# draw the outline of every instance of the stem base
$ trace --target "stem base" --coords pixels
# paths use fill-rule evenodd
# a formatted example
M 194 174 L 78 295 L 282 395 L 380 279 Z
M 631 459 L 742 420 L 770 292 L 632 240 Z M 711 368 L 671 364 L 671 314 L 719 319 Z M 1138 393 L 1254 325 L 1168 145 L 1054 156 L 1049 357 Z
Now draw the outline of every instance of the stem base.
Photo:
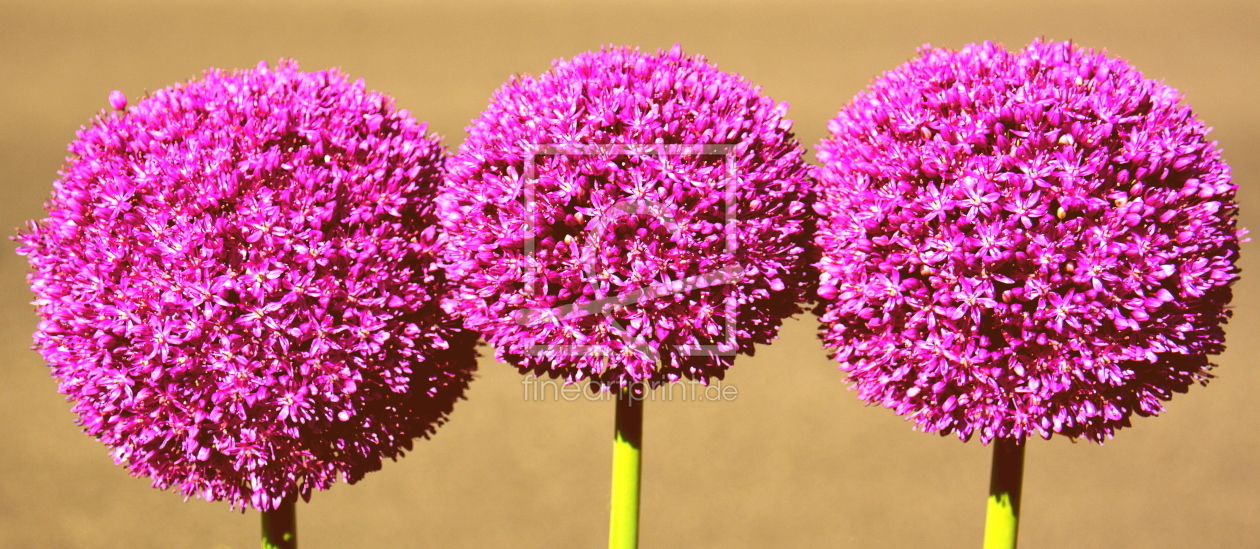
M 287 499 L 276 509 L 262 512 L 262 549 L 297 549 L 296 512 L 296 499 Z
M 635 396 L 631 389 L 622 388 L 616 402 L 616 410 L 609 540 L 609 549 L 637 549 L 640 495 L 642 416 L 643 399 Z
M 997 439 L 993 444 L 994 450 L 985 528 L 984 549 L 1015 549 L 1017 545 L 1018 528 L 1022 491 L 1022 482 L 1025 448 L 1025 443 L 1011 439 Z

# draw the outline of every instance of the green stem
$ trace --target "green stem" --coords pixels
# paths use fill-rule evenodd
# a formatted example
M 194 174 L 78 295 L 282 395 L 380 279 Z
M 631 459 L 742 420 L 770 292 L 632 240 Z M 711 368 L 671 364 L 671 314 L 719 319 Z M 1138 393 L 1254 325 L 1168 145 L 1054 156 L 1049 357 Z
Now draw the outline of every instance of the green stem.
M 277 509 L 262 512 L 262 549 L 297 549 L 296 517 L 295 506 L 296 498 L 285 499 Z
M 994 450 L 984 538 L 984 549 L 1013 549 L 1017 548 L 1018 523 L 1020 514 L 1025 444 L 1015 439 L 998 439 L 993 443 Z
M 640 494 L 642 421 L 644 400 L 640 397 L 635 397 L 631 389 L 622 388 L 616 402 L 615 431 L 609 540 L 609 549 L 637 549 Z

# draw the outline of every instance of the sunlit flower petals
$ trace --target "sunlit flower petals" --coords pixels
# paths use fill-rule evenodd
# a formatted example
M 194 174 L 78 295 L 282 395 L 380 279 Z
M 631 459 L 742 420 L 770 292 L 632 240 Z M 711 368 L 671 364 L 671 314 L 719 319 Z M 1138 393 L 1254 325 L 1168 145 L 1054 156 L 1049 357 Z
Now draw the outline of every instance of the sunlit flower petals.
M 160 90 L 128 107 L 119 92 L 110 96 L 117 113 L 104 113 L 80 132 L 47 207 L 48 218 L 32 224 L 18 237 L 31 265 L 30 281 L 41 322 L 34 339 L 87 433 L 109 446 L 116 461 L 162 488 L 175 487 L 184 494 L 268 510 L 286 498 L 328 488 L 338 478 L 353 482 L 409 448 L 413 438 L 431 435 L 461 397 L 475 366 L 474 335 L 440 309 L 438 299 L 450 289 L 434 260 L 436 241 L 432 197 L 440 183 L 444 154 L 439 141 L 389 100 L 334 70 L 303 74 L 292 61 L 273 68 L 206 73 L 203 79 Z
M 822 336 L 862 398 L 910 416 L 923 430 L 984 439 L 1060 433 L 1101 442 L 1137 415 L 1155 415 L 1171 395 L 1210 378 L 1208 355 L 1221 352 L 1242 232 L 1236 228 L 1235 184 L 1206 130 L 1171 87 L 1145 78 L 1125 62 L 1068 44 L 1037 41 L 1017 54 L 990 43 L 969 45 L 960 51 L 922 49 L 920 57 L 886 74 L 856 98 L 827 126 L 833 135 L 819 146 L 819 259 Z M 885 290 L 894 275 L 913 296 Z
M 543 75 L 514 77 L 496 92 L 487 110 L 468 127 L 468 138 L 450 162 L 437 213 L 447 234 L 446 264 L 461 288 L 443 304 L 496 347 L 499 358 L 529 372 L 575 381 L 589 379 L 606 387 L 642 382 L 656 384 L 680 379 L 719 380 L 737 352 L 747 354 L 775 338 L 782 319 L 799 311 L 812 283 L 807 250 L 813 233 L 811 186 L 801 147 L 792 134 L 786 104 L 777 104 L 740 76 L 723 72 L 699 56 L 685 56 L 679 47 L 649 55 L 635 49 L 611 47 L 558 61 Z

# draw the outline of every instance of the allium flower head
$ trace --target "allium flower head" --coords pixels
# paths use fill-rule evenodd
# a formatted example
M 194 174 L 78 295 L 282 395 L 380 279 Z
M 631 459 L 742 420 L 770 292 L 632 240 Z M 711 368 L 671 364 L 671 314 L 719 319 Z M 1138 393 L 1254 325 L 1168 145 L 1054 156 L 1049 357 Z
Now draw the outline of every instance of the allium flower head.
M 783 103 L 777 105 L 740 76 L 720 71 L 701 56 L 685 56 L 677 46 L 652 54 L 613 46 L 555 62 L 543 75 L 513 77 L 495 93 L 488 108 L 468 129 L 468 138 L 448 164 L 447 181 L 439 201 L 441 222 L 448 233 L 448 271 L 460 288 L 445 305 L 497 347 L 499 358 L 529 372 L 577 381 L 588 378 L 603 388 L 722 376 L 737 352 L 751 354 L 755 344 L 773 340 L 783 318 L 799 311 L 810 262 L 801 255 L 812 230 L 807 204 L 808 174 Z
M 201 80 L 162 89 L 120 113 L 103 114 L 80 131 L 46 209 L 49 214 L 18 237 L 33 269 L 29 276 L 41 321 L 34 339 L 87 433 L 100 439 L 133 474 L 152 476 L 154 487 L 269 510 L 286 498 L 328 488 L 340 474 L 352 483 L 434 431 L 463 393 L 475 367 L 475 338 L 438 307 L 447 282 L 432 264 L 437 241 L 432 196 L 440 182 L 443 148 L 405 111 L 394 110 L 391 100 L 334 70 L 304 73 L 291 61 L 233 73 L 209 70 Z M 110 103 L 123 109 L 126 99 L 116 93 Z
M 1057 433 L 1101 442 L 1138 415 L 1158 415 L 1164 400 L 1210 378 L 1208 355 L 1221 353 L 1242 232 L 1235 227 L 1235 184 L 1204 126 L 1170 86 L 1145 78 L 1126 62 L 1066 43 L 1035 42 L 1016 54 L 989 43 L 969 45 L 960 51 L 923 48 L 919 57 L 882 76 L 844 108 L 829 126 L 832 136 L 820 145 L 819 232 L 823 337 L 863 399 L 909 415 L 923 430 L 985 440 Z

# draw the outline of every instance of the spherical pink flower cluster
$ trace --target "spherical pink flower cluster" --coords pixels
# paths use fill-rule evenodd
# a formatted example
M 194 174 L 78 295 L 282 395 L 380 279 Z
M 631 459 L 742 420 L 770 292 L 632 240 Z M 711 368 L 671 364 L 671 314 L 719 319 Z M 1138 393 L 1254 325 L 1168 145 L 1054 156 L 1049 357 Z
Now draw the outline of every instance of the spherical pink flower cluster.
M 1241 233 L 1236 227 L 1235 185 L 1206 129 L 1170 86 L 1147 79 L 1125 62 L 1066 43 L 1035 42 L 1017 54 L 986 42 L 956 51 L 923 48 L 919 57 L 882 76 L 838 114 L 820 148 L 819 232 L 823 337 L 863 399 L 911 416 L 922 430 L 985 440 L 1059 434 L 1101 442 L 1138 415 L 1157 415 L 1173 393 L 1210 379 L 1208 355 L 1222 352 Z
M 47 208 L 48 216 L 19 235 L 33 270 L 29 276 L 41 321 L 34 339 L 87 432 L 112 448 L 115 460 L 136 475 L 151 476 L 155 487 L 266 510 L 283 500 L 327 488 L 341 475 L 352 483 L 434 431 L 464 392 L 475 367 L 475 337 L 437 305 L 448 284 L 433 263 L 437 240 L 432 198 L 440 181 L 444 150 L 407 112 L 393 109 L 392 100 L 333 70 L 305 74 L 291 61 L 276 67 L 234 72 L 207 71 L 203 79 L 161 90 L 123 112 L 103 115 L 80 131 Z M 126 99 L 115 93 L 110 103 L 123 108 Z
M 604 388 L 723 376 L 737 353 L 753 354 L 754 344 L 772 341 L 783 319 L 799 311 L 798 303 L 807 293 L 810 260 L 802 255 L 812 233 L 808 172 L 783 104 L 777 105 L 740 76 L 720 71 L 701 56 L 685 56 L 678 47 L 649 55 L 630 48 L 607 48 L 555 62 L 543 75 L 514 77 L 495 93 L 487 110 L 468 127 L 469 136 L 449 163 L 447 181 L 439 201 L 441 222 L 448 233 L 448 273 L 460 286 L 445 305 L 497 347 L 498 357 L 526 372 L 578 381 L 587 379 Z

